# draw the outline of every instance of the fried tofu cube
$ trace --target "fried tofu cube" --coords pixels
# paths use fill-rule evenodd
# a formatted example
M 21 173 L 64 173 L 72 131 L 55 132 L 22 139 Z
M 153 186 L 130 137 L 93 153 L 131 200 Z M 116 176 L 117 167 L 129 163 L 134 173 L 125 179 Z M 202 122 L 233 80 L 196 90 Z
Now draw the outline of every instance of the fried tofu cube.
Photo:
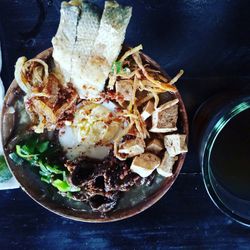
M 144 153 L 134 158 L 130 168 L 132 172 L 136 173 L 142 177 L 147 177 L 160 165 L 160 161 L 161 162 L 159 157 L 151 153 Z
M 148 144 L 146 148 L 148 152 L 149 151 L 157 154 L 158 153 L 164 148 L 164 146 L 161 140 L 160 140 L 156 138 L 155 138 L 151 140 Z
M 177 106 L 178 99 L 171 101 L 164 104 L 158 108 L 157 109 L 157 110 L 153 112 L 152 117 L 152 127 L 150 130 L 150 132 L 161 133 L 163 133 L 175 131 L 177 130 L 176 123 L 177 125 L 178 113 L 178 104 Z
M 133 91 L 133 87 L 131 83 L 131 81 L 125 80 L 121 80 L 116 82 L 116 93 L 117 93 L 123 96 L 125 101 L 130 101 L 132 97 Z
M 128 155 L 128 157 L 133 157 L 140 154 L 144 153 L 145 147 L 146 146 L 144 140 L 140 138 L 135 138 L 137 139 L 131 139 L 126 141 L 121 144 L 119 149 L 118 151 L 119 153 Z
M 152 101 L 148 101 L 146 105 L 145 105 L 141 114 L 141 116 L 144 121 L 151 116 L 154 111 L 154 103 Z
M 168 135 L 164 136 L 164 143 L 165 147 L 167 150 L 170 156 L 173 157 L 182 153 L 184 153 L 188 151 L 186 141 L 186 135 L 182 134 L 170 134 L 172 135 Z
M 161 175 L 165 177 L 169 177 L 173 175 L 173 167 L 175 163 L 178 158 L 177 156 L 173 157 L 171 157 L 167 151 L 166 151 L 159 167 L 157 168 L 157 172 Z

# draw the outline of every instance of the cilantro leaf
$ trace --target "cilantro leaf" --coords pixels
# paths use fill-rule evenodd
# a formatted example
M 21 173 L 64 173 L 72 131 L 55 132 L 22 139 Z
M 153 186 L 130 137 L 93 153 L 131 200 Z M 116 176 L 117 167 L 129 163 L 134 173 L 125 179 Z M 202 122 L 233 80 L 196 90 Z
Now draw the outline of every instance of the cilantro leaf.
M 114 63 L 113 61 L 111 72 L 112 70 L 113 75 L 114 73 L 115 71 L 118 75 L 121 71 L 122 69 L 122 63 L 119 61 L 115 61 Z

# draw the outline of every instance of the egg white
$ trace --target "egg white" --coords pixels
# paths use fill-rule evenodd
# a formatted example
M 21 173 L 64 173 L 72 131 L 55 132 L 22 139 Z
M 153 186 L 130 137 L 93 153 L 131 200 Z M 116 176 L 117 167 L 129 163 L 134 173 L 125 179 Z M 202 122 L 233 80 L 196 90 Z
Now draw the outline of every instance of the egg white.
M 77 109 L 73 123 L 71 125 L 67 125 L 59 131 L 59 141 L 65 152 L 66 156 L 69 160 L 73 160 L 79 157 L 83 156 L 96 159 L 104 159 L 109 153 L 111 149 L 110 143 L 111 141 L 110 134 L 109 130 L 109 141 L 107 141 L 106 145 L 98 145 L 98 142 L 101 141 L 108 132 L 108 129 L 104 122 L 102 122 L 102 119 L 107 118 L 110 113 L 115 111 L 116 105 L 111 102 L 105 102 L 102 104 L 93 104 L 92 106 L 80 105 Z M 115 123 L 114 134 L 120 129 Z M 84 110 L 88 110 L 89 115 L 85 115 Z

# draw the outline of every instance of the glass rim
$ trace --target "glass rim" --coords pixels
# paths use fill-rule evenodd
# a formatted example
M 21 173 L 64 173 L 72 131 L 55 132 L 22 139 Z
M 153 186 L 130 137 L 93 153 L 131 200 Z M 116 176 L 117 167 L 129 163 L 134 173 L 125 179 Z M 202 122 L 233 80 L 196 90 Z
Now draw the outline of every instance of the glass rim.
M 229 209 L 220 199 L 216 193 L 214 189 L 209 176 L 210 162 L 210 158 L 214 144 L 218 136 L 224 127 L 235 117 L 239 114 L 248 109 L 250 109 L 250 96 L 244 98 L 244 100 L 238 100 L 232 104 L 226 105 L 226 110 L 223 110 L 211 130 L 208 134 L 204 147 L 202 162 L 202 175 L 206 190 L 211 200 L 212 200 L 216 207 L 220 209 L 221 211 L 232 219 L 246 226 L 250 227 L 250 219 L 245 218 L 238 215 Z

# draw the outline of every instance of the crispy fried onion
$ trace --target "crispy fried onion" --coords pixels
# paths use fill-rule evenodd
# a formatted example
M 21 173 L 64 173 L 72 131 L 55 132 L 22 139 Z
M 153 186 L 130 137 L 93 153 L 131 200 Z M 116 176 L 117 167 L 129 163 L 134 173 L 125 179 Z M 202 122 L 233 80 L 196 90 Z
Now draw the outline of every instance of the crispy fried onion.
M 142 80 L 138 87 L 140 91 L 154 92 L 158 94 L 166 92 L 176 92 L 177 90 L 173 84 L 177 82 L 184 72 L 182 69 L 172 80 L 168 80 L 166 77 L 161 74 L 159 70 L 156 70 L 152 68 L 151 69 L 149 64 L 143 64 L 139 51 L 142 50 L 142 45 L 140 45 L 131 49 L 124 53 L 120 60 L 114 64 L 114 68 L 112 72 L 109 77 L 108 89 L 113 90 L 117 80 L 124 79 L 132 79 L 136 76 L 137 78 Z M 120 68 L 118 73 L 117 64 Z
M 171 80 L 167 79 L 160 71 L 153 68 L 148 64 L 143 63 L 142 59 L 139 52 L 142 50 L 142 46 L 140 45 L 125 52 L 118 62 L 114 64 L 113 70 L 109 78 L 108 89 L 113 90 L 117 81 L 126 80 L 131 82 L 132 88 L 126 92 L 130 91 L 130 98 L 129 103 L 121 99 L 119 103 L 123 109 L 116 114 L 121 117 L 122 117 L 127 125 L 114 141 L 114 155 L 121 160 L 126 160 L 128 156 L 119 153 L 119 147 L 122 142 L 122 138 L 126 135 L 130 133 L 130 131 L 135 131 L 134 135 L 144 140 L 145 139 L 150 136 L 145 122 L 142 118 L 138 108 L 142 106 L 148 101 L 153 98 L 154 100 L 154 110 L 160 110 L 166 108 L 165 106 L 177 102 L 177 99 L 165 105 L 158 107 L 159 103 L 159 94 L 166 92 L 176 93 L 177 89 L 173 84 L 183 75 L 183 69 Z M 141 93 L 141 99 L 137 96 L 139 90 Z M 117 95 L 121 93 L 116 92 Z
M 130 56 L 134 54 L 139 52 L 139 51 L 143 49 L 142 45 L 140 45 L 136 47 L 131 49 L 126 52 L 125 53 L 121 58 L 121 59 L 119 60 L 122 64 L 125 60 L 126 59 Z
M 49 73 L 48 65 L 43 60 L 35 58 L 28 61 L 26 57 L 20 57 L 17 61 L 15 69 L 15 78 L 19 86 L 26 94 L 25 98 L 24 98 L 26 110 L 30 117 L 32 122 L 35 124 L 33 128 L 36 133 L 42 133 L 44 129 L 53 130 L 58 127 L 62 122 L 70 117 L 73 118 L 73 114 L 78 96 L 76 90 L 71 86 L 65 86 L 60 82 L 59 78 L 55 72 Z
M 55 129 L 55 125 L 57 120 L 55 115 L 51 108 L 42 101 L 38 99 L 34 98 L 32 101 L 33 111 L 38 115 L 39 123 L 37 126 L 34 126 L 34 131 L 37 133 L 41 133 L 43 132 L 45 127 L 49 130 L 53 130 Z
M 141 70 L 143 74 L 149 82 L 153 83 L 154 84 L 153 87 L 158 88 L 162 90 L 163 90 L 163 92 L 169 91 L 170 92 L 175 92 L 177 91 L 175 87 L 168 83 L 165 83 L 155 79 L 149 74 L 143 65 L 141 58 L 138 52 L 136 52 L 136 53 L 132 55 L 136 63 Z
M 18 84 L 23 91 L 28 94 L 40 92 L 40 88 L 44 87 L 44 85 L 47 81 L 49 75 L 48 66 L 44 61 L 36 58 L 28 60 L 27 59 L 26 57 L 19 57 L 17 61 L 15 68 L 15 78 Z
M 147 93 L 146 96 L 141 99 L 137 102 L 136 101 L 137 107 L 139 107 L 145 103 L 153 98 L 153 94 L 151 93 Z
M 48 77 L 47 81 L 44 83 L 44 87 L 38 92 L 26 94 L 25 100 L 25 104 L 26 110 L 30 117 L 34 125 L 33 128 L 36 133 L 43 133 L 45 128 L 49 131 L 54 130 L 62 125 L 62 122 L 73 118 L 73 113 L 75 109 L 77 98 L 78 100 L 78 95 L 76 91 L 73 87 L 69 86 L 65 87 L 61 85 L 58 79 L 55 74 L 51 73 Z

